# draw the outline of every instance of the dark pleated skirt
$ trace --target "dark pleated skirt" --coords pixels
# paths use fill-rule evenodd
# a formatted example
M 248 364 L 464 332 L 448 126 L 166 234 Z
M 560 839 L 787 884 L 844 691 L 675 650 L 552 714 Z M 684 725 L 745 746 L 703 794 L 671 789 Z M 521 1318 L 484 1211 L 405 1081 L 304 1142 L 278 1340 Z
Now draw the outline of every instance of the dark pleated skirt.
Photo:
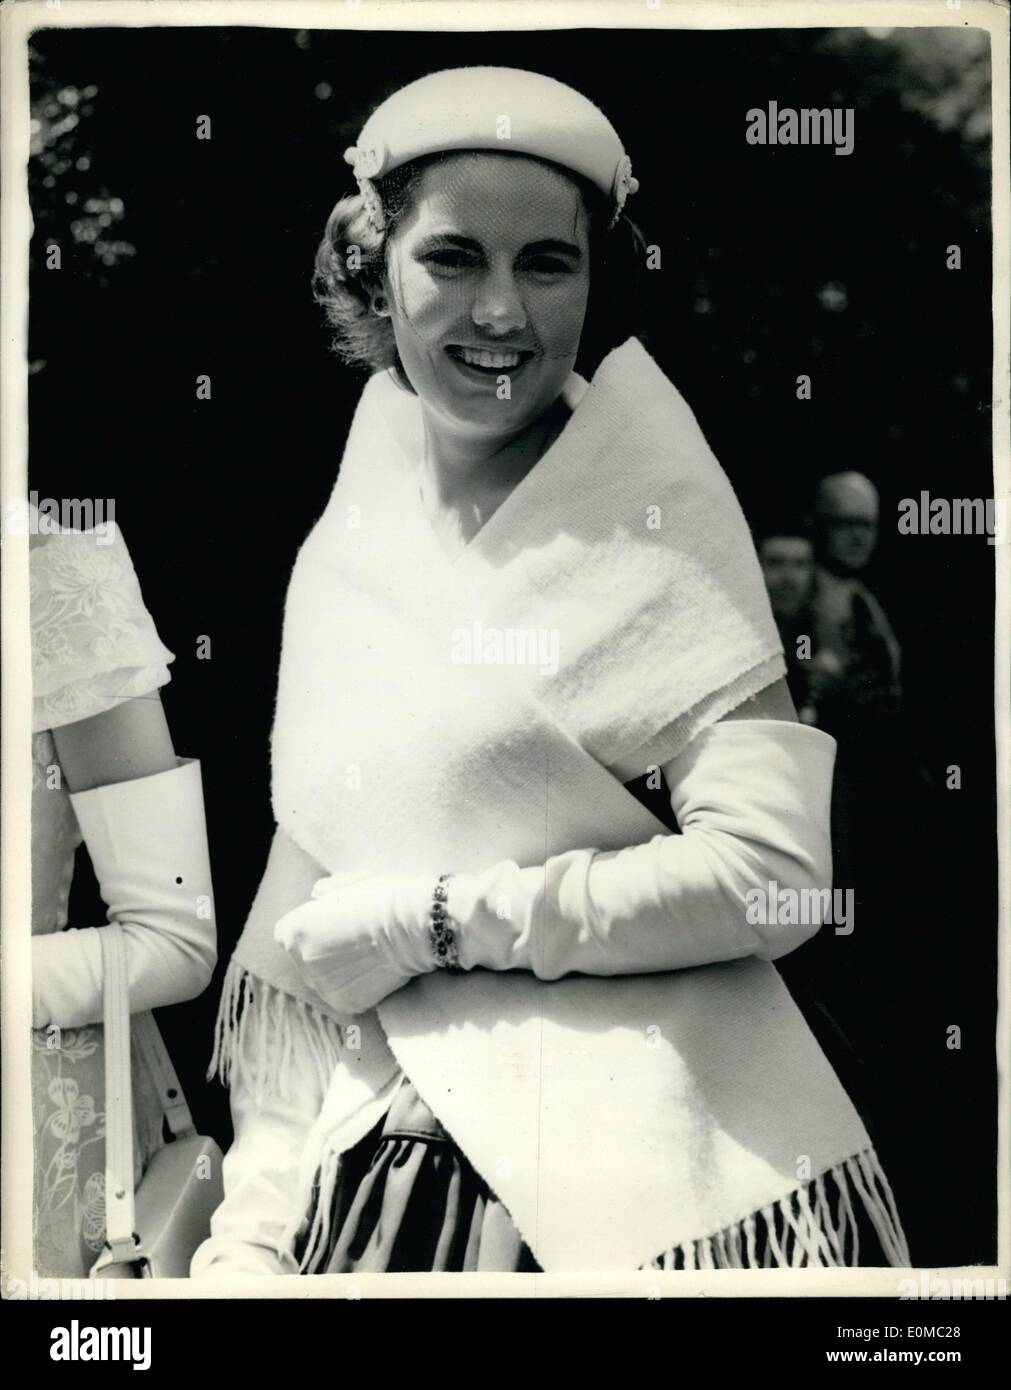
M 385 1118 L 342 1158 L 324 1249 L 312 1262 L 312 1273 L 431 1272 L 539 1272 L 540 1268 L 507 1212 L 405 1077 Z M 862 1204 L 855 1204 L 862 1266 L 887 1266 L 889 1262 Z M 300 1265 L 320 1197 L 318 1185 L 293 1252 Z M 768 1267 L 773 1261 L 763 1238 L 758 1238 L 753 1267 Z M 664 1268 L 684 1268 L 682 1257 L 663 1259 Z M 826 1174 L 826 1185 L 834 1189 L 834 1180 Z M 830 1192 L 834 1206 L 839 1191 Z
M 385 1118 L 342 1158 L 326 1250 L 314 1269 L 314 1273 L 480 1271 L 536 1272 L 541 1269 L 522 1240 L 508 1213 L 447 1134 L 410 1082 L 404 1079 Z M 294 1254 L 301 1262 L 303 1247 L 296 1242 Z M 311 1210 L 302 1231 L 308 1230 L 315 1212 Z

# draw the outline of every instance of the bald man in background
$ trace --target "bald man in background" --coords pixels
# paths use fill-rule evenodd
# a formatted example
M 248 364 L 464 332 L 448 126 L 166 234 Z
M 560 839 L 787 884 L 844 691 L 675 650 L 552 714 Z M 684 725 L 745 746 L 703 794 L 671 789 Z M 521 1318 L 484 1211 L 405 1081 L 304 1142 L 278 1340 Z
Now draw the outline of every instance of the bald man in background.
M 814 652 L 838 671 L 838 679 L 826 693 L 825 707 L 818 723 L 834 734 L 882 734 L 884 729 L 871 730 L 866 723 L 887 724 L 899 714 L 901 650 L 883 608 L 861 579 L 877 547 L 879 504 L 878 491 L 864 474 L 852 470 L 824 477 L 817 490 L 813 515 L 816 567 L 811 605 Z

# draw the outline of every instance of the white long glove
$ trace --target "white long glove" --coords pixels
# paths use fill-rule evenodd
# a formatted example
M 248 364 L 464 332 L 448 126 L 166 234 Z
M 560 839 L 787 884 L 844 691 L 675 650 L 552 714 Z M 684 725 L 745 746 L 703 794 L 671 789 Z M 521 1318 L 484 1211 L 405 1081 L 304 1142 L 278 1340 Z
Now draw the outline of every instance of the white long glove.
M 753 955 L 772 960 L 796 948 L 817 930 L 818 922 L 784 925 L 750 920 L 748 893 L 770 889 L 823 890 L 831 886 L 830 797 L 836 742 L 824 732 L 791 721 L 725 720 L 710 726 L 664 768 L 682 835 L 657 835 L 650 842 L 618 851 L 572 850 L 527 869 L 505 860 L 478 874 L 460 874 L 450 881 L 448 903 L 463 969 L 527 970 L 548 981 L 571 972 L 612 975 L 674 970 Z M 434 877 L 341 874 L 317 883 L 313 900 L 280 918 L 275 934 L 312 986 L 336 1008 L 360 1013 L 435 964 L 427 932 Z
M 138 1012 L 191 999 L 207 987 L 217 958 L 210 868 L 199 761 L 187 761 L 168 771 L 75 794 L 70 797 L 111 920 L 121 924 L 125 938 L 131 1011 Z M 33 1027 L 76 1027 L 101 1020 L 103 1012 L 101 926 L 34 936 L 32 943 Z
M 772 960 L 796 948 L 818 930 L 818 920 L 783 925 L 761 921 L 763 897 L 774 882 L 779 890 L 824 890 L 831 886 L 830 797 L 836 742 L 824 732 L 798 723 L 769 720 L 723 720 L 709 727 L 664 768 L 681 836 L 657 835 L 649 843 L 606 853 L 578 849 L 549 859 L 544 866 L 523 869 L 506 861 L 477 876 L 460 875 L 450 882 L 448 908 L 455 922 L 463 968 L 526 969 L 547 981 L 572 973 L 611 975 L 669 971 L 750 956 Z
M 337 1011 L 349 1014 L 362 1014 L 420 974 L 436 969 L 428 928 L 433 891 L 437 877 L 390 874 L 366 875 L 340 872 L 315 884 L 312 899 L 284 915 L 276 924 L 274 937 L 289 953 L 306 982 Z
M 192 1277 L 222 1277 L 247 1274 L 290 1274 L 296 1272 L 292 1262 L 284 1257 L 282 1238 L 291 1217 L 293 1197 L 299 1189 L 301 1159 L 314 1123 L 318 1119 L 326 1092 L 319 1079 L 319 1058 L 307 1037 L 303 1018 L 297 1018 L 287 1028 L 293 1055 L 282 1084 L 271 1074 L 259 1097 L 249 1078 L 249 1066 L 240 1067 L 232 1077 L 228 1089 L 234 1138 L 223 1159 L 224 1199 L 211 1217 L 211 1233 L 194 1254 L 190 1272 Z M 295 1001 L 285 996 L 283 1008 L 295 1013 Z

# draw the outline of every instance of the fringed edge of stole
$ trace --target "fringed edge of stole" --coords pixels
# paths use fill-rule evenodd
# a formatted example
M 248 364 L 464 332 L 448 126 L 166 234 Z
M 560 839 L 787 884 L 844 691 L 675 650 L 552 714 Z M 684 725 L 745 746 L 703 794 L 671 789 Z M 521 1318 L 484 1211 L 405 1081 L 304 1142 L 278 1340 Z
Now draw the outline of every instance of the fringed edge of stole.
M 641 1268 L 672 1271 L 744 1268 L 839 1268 L 859 1266 L 860 1247 L 853 1192 L 868 1214 L 890 1267 L 910 1267 L 911 1259 L 890 1183 L 872 1146 L 829 1168 L 815 1180 L 712 1235 L 672 1247 Z M 298 1269 L 301 1274 L 316 1273 L 327 1249 L 341 1156 L 327 1149 L 315 1172 L 315 1206 Z M 833 1212 L 825 1176 L 833 1177 L 838 1193 L 837 1209 Z
M 872 1146 L 825 1170 L 814 1180 L 720 1231 L 665 1250 L 642 1268 L 661 1270 L 693 1270 L 737 1268 L 853 1267 L 859 1264 L 860 1246 L 854 1199 L 863 1205 L 891 1267 L 909 1267 L 912 1263 L 891 1186 Z M 207 1077 L 228 1086 L 238 1080 L 261 1105 L 270 1091 L 283 1093 L 293 1078 L 293 1068 L 312 1063 L 324 1094 L 339 1063 L 344 1038 L 339 1024 L 307 1003 L 257 978 L 233 959 L 226 970 Z M 317 1134 L 304 1155 L 298 1198 L 280 1246 L 294 1266 L 291 1250 L 313 1212 L 297 1268 L 302 1274 L 316 1273 L 327 1249 L 342 1155 L 328 1146 L 324 1135 Z M 834 1206 L 826 1185 L 828 1175 L 834 1180 L 837 1196 Z
M 258 1105 L 266 1099 L 268 1079 L 271 1091 L 283 1093 L 294 1079 L 294 1069 L 311 1063 L 324 1093 L 338 1065 L 343 1044 L 341 1025 L 307 1003 L 261 980 L 233 959 L 226 970 L 214 1032 L 214 1046 L 206 1074 L 208 1081 L 217 1077 L 226 1088 L 237 1081 L 250 1091 Z
M 644 1267 L 659 1270 L 695 1270 L 741 1268 L 857 1267 L 860 1263 L 859 1235 L 850 1184 L 872 1223 L 888 1263 L 893 1267 L 910 1267 L 911 1258 L 891 1187 L 873 1146 L 828 1169 L 811 1182 L 715 1234 L 668 1249 Z M 839 1196 L 835 1213 L 826 1188 L 826 1175 L 832 1175 Z M 756 1254 L 761 1246 L 763 1253 L 760 1262 Z

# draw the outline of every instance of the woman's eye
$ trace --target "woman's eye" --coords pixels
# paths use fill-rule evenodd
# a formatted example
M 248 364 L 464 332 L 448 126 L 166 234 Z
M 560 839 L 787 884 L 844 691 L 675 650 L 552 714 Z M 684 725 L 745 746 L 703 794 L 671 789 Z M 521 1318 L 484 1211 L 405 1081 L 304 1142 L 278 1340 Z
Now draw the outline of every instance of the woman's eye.
M 471 266 L 476 262 L 473 254 L 463 250 L 447 248 L 430 252 L 425 257 L 426 263 L 444 269 L 463 269 Z
M 568 262 L 552 256 L 543 255 L 531 258 L 526 264 L 526 268 L 538 274 L 551 275 L 569 273 L 571 268 Z

